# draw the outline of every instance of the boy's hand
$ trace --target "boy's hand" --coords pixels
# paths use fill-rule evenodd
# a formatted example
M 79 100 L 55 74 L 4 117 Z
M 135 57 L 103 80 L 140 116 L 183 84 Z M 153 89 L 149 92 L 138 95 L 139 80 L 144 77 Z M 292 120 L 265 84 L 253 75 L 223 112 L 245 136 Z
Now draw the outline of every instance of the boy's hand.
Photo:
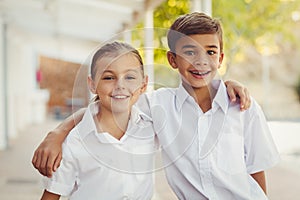
M 62 141 L 58 139 L 57 134 L 55 134 L 55 131 L 51 131 L 53 132 L 48 133 L 47 137 L 45 138 L 35 151 L 32 159 L 32 163 L 33 165 L 41 174 L 50 178 L 52 175 L 52 173 L 56 171 L 56 170 L 59 166 L 62 158 Z
M 240 83 L 236 81 L 230 80 L 224 81 L 227 88 L 227 92 L 229 97 L 232 102 L 235 102 L 237 97 L 240 99 L 240 110 L 242 111 L 246 110 L 250 107 L 251 101 L 250 95 L 248 89 L 243 85 Z

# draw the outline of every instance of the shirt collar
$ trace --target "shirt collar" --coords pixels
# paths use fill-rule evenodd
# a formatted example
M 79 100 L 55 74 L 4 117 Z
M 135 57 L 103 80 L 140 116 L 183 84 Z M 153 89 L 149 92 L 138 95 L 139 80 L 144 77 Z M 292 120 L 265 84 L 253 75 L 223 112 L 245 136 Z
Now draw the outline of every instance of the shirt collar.
M 94 102 L 90 104 L 89 104 L 80 123 L 79 123 L 77 127 L 78 133 L 83 140 L 88 134 L 89 134 L 93 133 L 99 135 L 96 126 L 94 119 L 94 117 L 99 111 L 99 102 Z M 136 124 L 141 125 L 145 122 L 152 122 L 152 118 L 147 115 L 135 106 L 133 106 L 131 112 L 130 120 L 129 123 L 128 128 L 129 126 L 133 126 Z M 107 137 L 105 137 L 107 142 L 105 143 L 112 143 L 112 140 L 107 140 Z M 103 136 L 97 137 L 99 139 L 108 134 L 104 134 Z M 106 140 L 101 140 L 102 143 Z M 125 136 L 124 140 L 126 138 L 126 134 Z
M 91 132 L 97 133 L 97 130 L 96 125 L 94 121 L 94 115 L 96 115 L 99 111 L 99 102 L 92 102 L 94 103 L 90 103 L 87 108 L 81 121 L 80 122 L 77 127 L 78 133 L 80 135 L 82 139 L 85 138 L 88 134 L 93 133 Z
M 227 113 L 229 102 L 230 104 L 229 100 L 226 87 L 223 81 L 221 80 L 213 80 L 212 84 L 215 89 L 217 89 L 217 92 L 214 99 L 212 103 L 212 110 L 213 112 L 218 109 L 219 106 L 225 114 L 226 113 Z M 179 111 L 180 110 L 185 102 L 188 98 L 193 98 L 186 90 L 181 83 L 177 90 L 175 96 L 176 94 L 176 107 Z
M 223 81 L 221 80 L 213 80 L 212 84 L 215 89 L 217 89 L 217 92 L 214 99 L 212 104 L 212 108 L 213 112 L 218 109 L 219 106 L 225 114 L 227 113 L 229 102 L 230 104 L 229 98 L 228 96 L 226 87 Z
M 182 107 L 182 106 L 186 100 L 190 97 L 191 97 L 190 95 L 183 86 L 181 83 L 180 85 L 177 89 L 175 95 L 176 95 L 176 99 L 175 104 L 176 102 L 176 107 L 179 111 Z

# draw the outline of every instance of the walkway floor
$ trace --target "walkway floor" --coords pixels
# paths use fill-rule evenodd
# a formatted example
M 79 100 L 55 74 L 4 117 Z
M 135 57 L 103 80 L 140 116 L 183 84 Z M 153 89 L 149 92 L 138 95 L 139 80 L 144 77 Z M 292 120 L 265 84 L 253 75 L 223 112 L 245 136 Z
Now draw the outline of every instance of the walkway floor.
M 48 120 L 46 123 L 29 126 L 26 131 L 20 132 L 18 138 L 11 141 L 10 148 L 4 151 L 0 151 L 0 200 L 28 200 L 39 199 L 42 192 L 41 183 L 41 177 L 31 164 L 31 158 L 34 150 L 47 132 L 55 127 L 60 122 L 52 120 Z M 267 170 L 268 189 L 268 193 L 271 200 L 292 200 L 299 199 L 300 195 L 300 150 L 300 143 L 300 123 L 288 124 L 276 122 L 271 122 L 270 127 L 275 131 L 274 139 L 277 144 L 278 142 L 279 149 L 282 153 L 282 162 L 274 168 L 268 171 Z M 169 200 L 176 199 L 169 188 L 164 178 L 163 172 L 159 172 L 157 175 L 156 188 L 157 193 L 153 199 L 158 200 Z M 298 146 L 288 145 L 287 141 L 282 139 L 281 136 L 283 133 L 288 132 L 286 127 L 291 127 L 292 125 L 294 134 L 289 135 L 290 139 L 296 143 L 298 143 Z

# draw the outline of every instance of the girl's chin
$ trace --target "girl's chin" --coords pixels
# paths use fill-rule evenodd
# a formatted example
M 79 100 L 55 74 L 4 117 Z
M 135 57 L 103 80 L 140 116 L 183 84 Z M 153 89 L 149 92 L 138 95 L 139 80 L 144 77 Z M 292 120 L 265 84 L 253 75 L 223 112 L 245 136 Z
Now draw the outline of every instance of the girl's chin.
M 124 104 L 120 104 L 122 103 L 115 105 L 114 104 L 111 108 L 111 111 L 114 113 L 123 113 L 127 112 L 128 113 L 131 109 L 131 107 L 128 103 Z

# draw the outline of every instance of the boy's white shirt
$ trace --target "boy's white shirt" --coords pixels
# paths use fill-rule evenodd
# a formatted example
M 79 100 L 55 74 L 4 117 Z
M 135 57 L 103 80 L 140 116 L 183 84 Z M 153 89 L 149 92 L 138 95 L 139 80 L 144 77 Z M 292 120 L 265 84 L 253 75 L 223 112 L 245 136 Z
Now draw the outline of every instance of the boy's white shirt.
M 96 199 L 94 200 L 103 199 L 151 199 L 153 192 L 153 178 L 152 174 L 153 166 L 153 155 L 155 152 L 155 136 L 152 125 L 152 119 L 133 106 L 130 119 L 127 130 L 124 136 L 119 141 L 108 133 L 97 133 L 96 126 L 93 117 L 98 111 L 98 103 L 91 103 L 86 111 L 82 120 L 69 134 L 63 145 L 63 159 L 60 166 L 51 179 L 47 178 L 44 179 L 44 187 L 50 192 L 66 196 L 71 195 L 69 199 Z
M 280 160 L 279 155 L 273 141 L 266 121 L 263 113 L 259 105 L 252 99 L 251 107 L 242 113 L 239 108 L 239 103 L 230 103 L 224 83 L 218 79 L 213 82 L 217 90 L 217 92 L 212 104 L 212 109 L 205 113 L 203 113 L 198 105 L 182 86 L 175 89 L 160 89 L 140 99 L 139 106 L 147 112 L 148 106 L 150 106 L 150 113 L 147 113 L 152 116 L 154 128 L 160 144 L 162 148 L 163 166 L 158 166 L 159 168 L 164 167 L 168 181 L 173 190 L 179 199 L 199 199 L 222 200 L 245 199 L 253 199 L 258 200 L 267 198 L 258 184 L 249 174 L 265 170 L 275 165 Z

